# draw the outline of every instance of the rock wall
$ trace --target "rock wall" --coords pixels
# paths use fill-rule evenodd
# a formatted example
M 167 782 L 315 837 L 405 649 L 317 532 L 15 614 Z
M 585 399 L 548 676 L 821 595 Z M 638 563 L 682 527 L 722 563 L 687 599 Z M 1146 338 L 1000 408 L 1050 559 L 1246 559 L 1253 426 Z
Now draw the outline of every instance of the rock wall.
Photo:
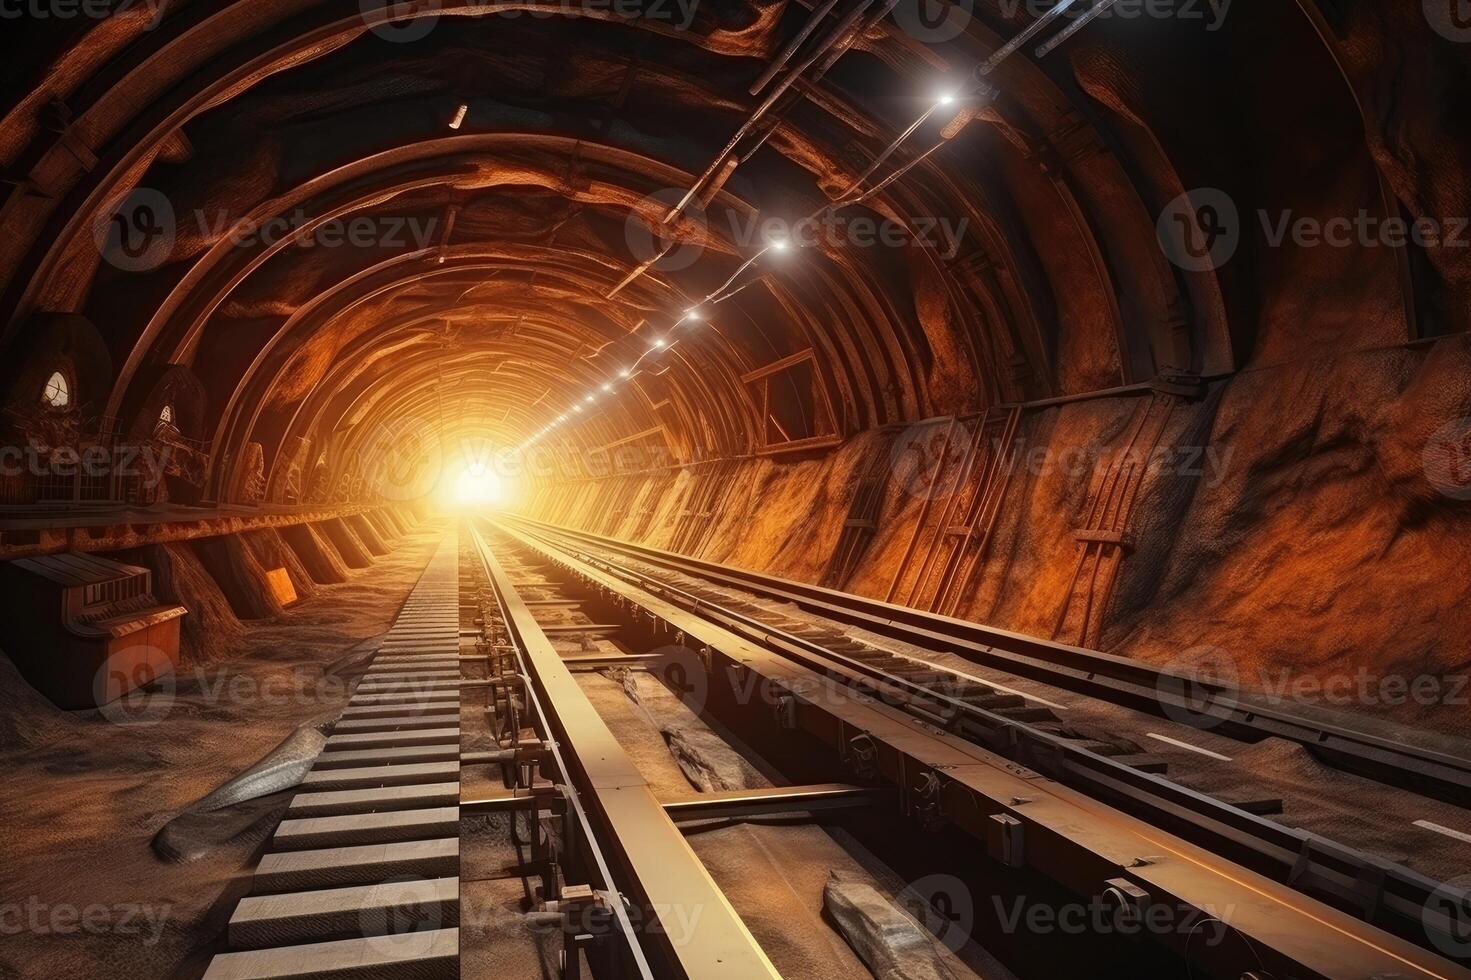
M 321 584 L 331 584 L 348 581 L 349 570 L 330 541 L 313 524 L 306 523 L 284 527 L 280 533 L 306 568 L 314 581 Z
M 978 478 L 961 479 L 969 429 L 959 426 L 945 449 L 946 420 L 856 436 L 822 459 L 748 459 L 723 474 L 697 467 L 646 477 L 620 491 L 590 483 L 575 497 L 540 494 L 527 509 L 533 516 L 710 559 L 952 613 L 996 626 L 1158 663 L 1194 664 L 1205 651 L 1230 663 L 1243 688 L 1313 697 L 1316 683 L 1352 684 L 1352 708 L 1447 730 L 1464 731 L 1467 716 L 1457 678 L 1471 669 L 1471 607 L 1465 570 L 1471 560 L 1471 449 L 1465 442 L 1471 410 L 1471 338 L 1461 335 L 1430 342 L 1297 361 L 1240 373 L 1187 398 L 1150 390 L 1026 409 L 1015 426 L 991 532 L 972 574 L 953 573 L 949 607 L 936 597 L 949 547 L 939 529 L 960 525 Z M 843 530 L 861 479 L 876 473 L 883 486 L 873 534 L 856 547 Z M 690 505 L 703 481 L 720 480 L 714 516 L 690 530 Z M 1436 696 L 1397 695 L 1398 684 L 1418 681 L 1437 690 Z M 850 573 L 832 580 L 843 549 L 857 550 Z M 1117 528 L 1120 544 L 1091 541 Z

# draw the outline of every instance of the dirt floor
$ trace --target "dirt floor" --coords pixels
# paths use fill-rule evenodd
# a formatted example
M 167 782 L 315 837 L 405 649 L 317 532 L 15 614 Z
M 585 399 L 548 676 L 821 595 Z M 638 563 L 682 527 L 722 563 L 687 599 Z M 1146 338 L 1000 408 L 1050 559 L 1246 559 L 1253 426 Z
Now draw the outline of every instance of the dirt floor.
M 446 529 L 432 525 L 403 537 L 391 553 L 343 584 L 321 586 L 275 621 L 254 621 L 206 664 L 184 667 L 176 685 L 125 711 L 70 713 L 57 711 L 18 678 L 8 659 L 0 658 L 0 761 L 7 785 L 0 806 L 0 978 L 193 977 L 201 974 L 254 864 L 254 855 L 291 793 L 226 810 L 194 830 L 193 837 L 221 842 L 190 863 L 165 862 L 149 846 L 157 831 L 189 804 L 261 758 L 304 722 L 335 715 L 346 698 L 346 685 L 326 668 L 386 629 Z

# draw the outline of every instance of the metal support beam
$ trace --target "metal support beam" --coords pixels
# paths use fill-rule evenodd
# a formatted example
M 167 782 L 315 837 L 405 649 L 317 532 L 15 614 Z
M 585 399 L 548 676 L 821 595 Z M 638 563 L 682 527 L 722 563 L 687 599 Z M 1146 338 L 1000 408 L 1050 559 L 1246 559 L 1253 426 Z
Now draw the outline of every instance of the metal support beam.
M 1244 940 L 1250 961 L 1232 962 L 1217 949 L 1214 962 L 1197 962 L 1201 975 L 1237 978 L 1254 966 L 1280 976 L 1388 976 L 1471 979 L 1471 971 L 1275 880 L 1258 873 L 874 698 L 860 697 L 829 676 L 503 523 L 500 530 L 592 584 L 622 596 L 717 653 L 710 680 L 769 697 L 791 697 L 795 727 L 827 743 L 863 779 L 884 779 L 914 796 L 913 786 L 926 787 L 913 812 L 930 826 L 944 821 L 986 842 L 994 858 L 1043 873 L 1078 895 L 1156 904 L 1193 921 L 1231 909 L 1228 926 Z M 1189 930 L 1151 937 L 1188 956 Z
M 525 665 L 559 749 L 570 768 L 575 785 L 566 789 L 571 799 L 581 802 L 617 845 L 616 860 L 623 875 L 621 886 L 653 916 L 698 914 L 698 929 L 688 936 L 668 927 L 642 929 L 640 937 L 657 944 L 682 975 L 703 980 L 756 980 L 780 975 L 670 818 L 641 772 L 603 721 L 480 535 L 472 530 L 483 564 L 499 598 L 507 629 L 523 653 Z
M 663 801 L 663 809 L 677 822 L 710 819 L 802 813 L 869 807 L 878 803 L 891 794 L 888 789 L 836 783 L 796 786 L 783 786 L 692 795 Z

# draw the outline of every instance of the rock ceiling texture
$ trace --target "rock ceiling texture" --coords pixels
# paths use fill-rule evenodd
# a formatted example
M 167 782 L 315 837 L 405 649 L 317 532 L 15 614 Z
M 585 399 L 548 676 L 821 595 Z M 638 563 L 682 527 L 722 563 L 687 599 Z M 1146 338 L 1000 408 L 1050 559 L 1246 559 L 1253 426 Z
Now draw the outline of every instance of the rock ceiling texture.
M 1420 477 L 1420 451 L 1440 424 L 1468 413 L 1466 344 L 1471 249 L 1441 242 L 1394 249 L 1363 241 L 1328 248 L 1270 241 L 1279 217 L 1447 218 L 1468 213 L 1468 45 L 1434 28 L 1418 0 L 1170 4 L 1173 16 L 1103 16 L 1045 56 L 1026 43 L 977 86 L 975 68 L 1034 21 L 1037 4 L 981 0 L 960 6 L 959 32 L 921 29 L 910 0 L 822 4 L 787 2 L 322 2 L 318 0 L 132 0 L 106 18 L 8 20 L 0 147 L 6 181 L 0 251 L 0 360 L 12 415 L 36 398 L 56 358 L 66 358 L 92 423 L 136 432 L 177 402 L 176 426 L 200 448 L 199 500 L 291 499 L 330 492 L 417 433 L 521 446 L 606 382 L 617 390 L 552 433 L 553 444 L 582 451 L 642 445 L 679 464 L 855 446 L 876 430 L 1168 380 L 1201 384 L 1209 399 L 1159 425 L 1161 439 L 1203 434 L 1241 455 L 1216 499 L 1157 499 L 1140 533 L 1195 517 L 1195 530 L 1139 558 L 1119 586 L 1118 622 L 1139 633 L 1127 614 L 1201 587 L 1194 571 L 1236 548 L 1230 596 L 1275 568 L 1266 526 L 1283 507 L 1300 535 L 1314 507 L 1344 510 L 1357 554 L 1387 553 L 1403 532 L 1466 516 Z M 992 578 L 1025 573 L 1057 585 L 1046 601 L 981 588 L 969 612 L 1047 634 L 1058 616 L 1089 485 L 1042 486 L 1001 523 L 1033 528 Z M 1186 193 L 1233 207 L 1240 238 L 1228 259 L 1200 264 L 1160 246 L 1175 203 Z M 1133 424 L 1100 408 L 1035 418 L 1021 429 L 1033 443 L 1117 439 Z M 793 221 L 840 201 L 824 231 L 780 255 L 766 247 Z M 847 573 L 875 592 L 902 553 Z M 790 484 L 793 513 L 843 506 Z M 1363 475 L 1344 503 L 1308 500 Z M 1303 643 L 1338 649 L 1307 616 Z M 1252 609 L 1219 612 L 1247 636 Z M 893 241 L 859 241 L 872 228 L 896 233 Z M 707 320 L 676 323 L 694 305 Z
M 616 366 L 638 356 L 671 316 L 725 284 L 760 246 L 761 220 L 792 221 L 837 199 L 941 90 L 968 90 L 974 67 L 1033 19 L 1026 4 L 980 3 L 958 38 L 927 44 L 884 4 L 833 13 L 808 40 L 834 42 L 787 90 L 748 91 L 811 15 L 798 3 L 649 4 L 646 8 L 566 4 L 357 4 L 245 1 L 123 5 L 106 21 L 37 20 L 15 25 L 0 148 L 10 178 L 0 252 L 6 348 L 25 343 L 41 314 L 81 314 L 101 333 L 112 362 L 109 390 L 87 393 L 105 415 L 129 418 L 169 364 L 186 366 L 210 393 L 194 432 L 214 449 L 213 495 L 226 496 L 245 443 L 260 443 L 268 469 L 300 441 L 324 448 L 344 426 L 394 416 L 440 418 L 439 393 L 452 386 L 451 424 L 474 425 L 504 444 L 525 439 Z M 1169 370 L 1209 375 L 1309 356 L 1340 343 L 1351 316 L 1355 343 L 1392 343 L 1462 327 L 1468 257 L 1427 250 L 1416 267 L 1359 248 L 1304 270 L 1278 258 L 1241 255 L 1216 273 L 1175 267 L 1157 245 L 1156 218 L 1181 191 L 1203 187 L 1312 214 L 1360 198 L 1377 214 L 1465 209 L 1464 137 L 1424 107 L 1464 77 L 1464 63 L 1424 26 L 1417 3 L 1355 4 L 1338 16 L 1305 1 L 1242 6 L 1223 19 L 1102 18 L 1045 59 L 1024 48 L 993 75 L 995 97 L 961 99 L 893 153 L 861 189 L 912 163 L 901 178 L 839 213 L 843 234 L 819 236 L 784 263 L 766 260 L 740 274 L 740 293 L 569 438 L 588 449 L 661 428 L 679 460 L 748 454 L 767 437 L 745 374 L 811 349 L 839 436 L 890 423 L 1141 382 Z M 95 239 L 139 188 L 162 195 L 173 211 L 173 240 L 140 263 L 103 262 Z M 350 230 L 354 219 L 369 218 L 372 247 L 305 247 L 298 236 L 325 220 Z M 855 247 L 865 219 L 904 229 L 901 245 Z M 663 224 L 671 204 L 697 186 L 699 198 L 681 219 Z M 744 125 L 753 127 L 733 158 L 723 150 Z M 660 240 L 675 248 L 649 266 Z

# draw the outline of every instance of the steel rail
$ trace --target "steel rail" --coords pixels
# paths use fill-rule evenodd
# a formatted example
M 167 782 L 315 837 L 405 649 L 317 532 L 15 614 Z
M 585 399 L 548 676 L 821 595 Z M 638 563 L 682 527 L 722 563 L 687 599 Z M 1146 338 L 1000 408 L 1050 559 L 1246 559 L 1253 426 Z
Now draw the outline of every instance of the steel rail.
M 903 709 L 939 729 L 951 732 L 1182 836 L 1187 840 L 1297 889 L 1351 909 L 1365 920 L 1378 920 L 1417 942 L 1453 942 L 1455 924 L 1441 913 L 1454 899 L 1442 884 L 1403 867 L 1345 847 L 1318 835 L 1284 825 L 1078 746 L 1055 735 L 964 702 L 946 693 L 886 672 L 600 556 L 583 553 L 580 559 L 748 639 Z M 546 536 L 516 534 L 524 541 L 556 549 Z M 548 554 L 564 563 L 571 556 L 553 551 Z
M 731 566 L 721 565 L 600 535 L 507 515 L 536 530 L 603 548 L 677 572 L 794 605 L 840 623 L 922 647 L 950 650 L 977 664 L 1251 743 L 1275 736 L 1304 746 L 1316 757 L 1339 768 L 1458 805 L 1471 807 L 1471 759 L 1298 715 L 1287 710 L 1242 698 L 1227 685 L 1111 654 L 1074 647 L 973 622 Z
M 580 817 L 595 816 L 633 898 L 653 921 L 653 926 L 637 932 L 654 945 L 673 975 L 703 980 L 779 980 L 779 974 L 671 819 L 643 776 L 597 713 L 477 528 L 467 524 L 522 670 L 531 683 L 524 687 L 532 706 L 548 725 L 553 756 L 572 781 L 566 795 Z M 652 975 L 622 901 L 614 901 L 612 911 L 627 932 L 644 977 Z M 615 877 L 606 857 L 590 839 L 601 872 L 612 889 Z
M 557 771 L 569 780 L 565 788 L 565 797 L 577 823 L 581 845 L 587 852 L 600 884 L 616 898 L 619 894 L 616 880 L 600 845 L 576 787 L 571 782 L 572 771 L 561 747 L 554 741 L 546 741 L 545 745 Z M 519 676 L 528 676 L 529 663 L 524 647 L 516 640 L 506 595 L 501 582 L 492 573 L 491 558 L 480 536 L 468 522 L 464 527 L 475 549 L 499 612 L 499 618 L 511 640 L 508 651 L 516 661 Z M 643 980 L 652 980 L 653 976 L 649 963 L 636 938 L 636 932 L 622 901 L 614 901 L 610 903 L 612 917 L 625 943 L 637 974 Z M 538 692 L 530 684 L 522 687 L 530 714 L 538 721 L 543 734 L 549 733 L 551 717 L 543 706 Z M 492 804 L 473 800 L 461 804 L 462 813 L 474 813 L 511 808 L 512 800 L 499 800 Z M 536 798 L 529 794 L 525 799 L 529 806 Z
M 861 742 L 875 772 L 899 784 L 909 813 L 921 783 L 934 789 L 925 795 L 956 825 L 986 839 L 992 854 L 1015 866 L 1032 866 L 1084 895 L 1101 883 L 1126 905 L 1132 895 L 1144 905 L 1174 903 L 1210 916 L 1230 909 L 1229 927 L 1247 938 L 1266 970 L 1283 969 L 1290 976 L 1344 977 L 1399 976 L 1471 977 L 1471 972 L 1288 886 L 1264 876 L 922 720 L 896 707 L 840 685 L 831 674 L 809 667 L 782 647 L 775 631 L 765 626 L 742 633 L 710 618 L 720 607 L 606 560 L 583 560 L 529 534 L 501 525 L 502 532 L 587 581 L 623 597 L 721 656 L 734 684 L 745 674 L 756 674 L 790 699 L 790 724 L 830 743 L 851 762 Z M 1192 966 L 1218 976 L 1228 964 L 1212 962 Z M 1167 943 L 1182 936 L 1156 935 Z

